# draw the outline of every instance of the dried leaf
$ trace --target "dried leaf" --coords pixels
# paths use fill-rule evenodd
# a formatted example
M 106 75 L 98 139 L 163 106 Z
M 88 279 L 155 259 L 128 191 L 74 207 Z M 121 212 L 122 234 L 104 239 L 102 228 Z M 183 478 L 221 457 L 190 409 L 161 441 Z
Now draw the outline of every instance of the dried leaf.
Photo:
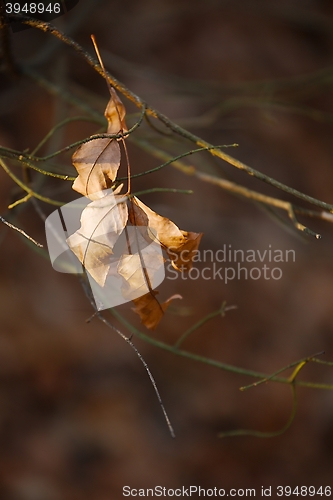
M 133 197 L 133 201 L 140 209 L 144 211 L 148 219 L 148 225 L 156 231 L 158 239 L 163 246 L 167 248 L 170 246 L 177 247 L 184 243 L 184 237 L 181 231 L 172 221 L 167 218 L 161 216 L 152 210 L 142 202 L 136 197 Z
M 104 286 L 105 281 L 111 264 L 111 257 L 113 253 L 113 248 L 116 243 L 126 224 L 128 219 L 127 198 L 112 191 L 104 197 L 90 203 L 83 210 L 81 216 L 81 228 L 67 239 L 68 245 L 86 269 L 100 286 Z
M 155 230 L 149 227 L 149 220 L 147 215 L 142 208 L 138 206 L 132 197 L 130 201 L 129 212 L 129 220 L 132 225 L 138 228 L 137 230 L 149 245 L 152 241 L 158 241 L 157 235 Z
M 110 188 L 116 177 L 120 164 L 120 148 L 116 139 L 102 138 L 97 138 L 81 145 L 73 154 L 72 161 L 79 175 L 74 182 L 72 188 L 81 194 L 88 197 L 93 200 L 99 197 L 99 192 Z M 124 106 L 114 89 L 110 87 L 111 96 L 104 113 L 108 121 L 108 127 L 107 132 L 110 134 L 116 134 L 127 131 L 125 120 L 126 111 Z
M 127 127 L 125 121 L 126 110 L 122 102 L 118 96 L 115 90 L 111 87 L 110 89 L 111 97 L 108 103 L 104 114 L 108 121 L 108 127 L 107 132 L 110 134 L 117 134 L 120 132 L 127 132 Z
M 98 138 L 83 144 L 74 152 L 72 159 L 73 163 L 79 175 L 73 183 L 72 188 L 81 194 L 88 197 L 93 200 L 100 197 L 100 192 L 111 187 L 112 182 L 115 180 L 120 164 L 120 149 L 119 145 L 115 140 L 106 138 Z
M 135 307 L 132 309 L 139 315 L 142 322 L 146 327 L 153 330 L 157 327 L 163 316 L 166 310 L 170 304 L 172 300 L 177 299 L 183 298 L 178 294 L 171 296 L 168 300 L 161 304 L 159 302 L 156 297 L 159 291 L 151 291 L 151 292 L 138 298 L 133 300 Z
M 136 206 L 144 212 L 148 218 L 148 223 L 149 227 L 156 231 L 158 241 L 165 247 L 173 265 L 178 270 L 189 270 L 192 266 L 192 261 L 200 242 L 203 233 L 188 232 L 181 230 L 169 219 L 161 216 L 142 203 L 138 198 L 134 197 L 133 200 L 133 207 Z M 141 221 L 140 217 L 137 217 L 137 224 L 140 225 Z
M 140 201 L 135 197 L 131 199 L 131 200 L 129 212 L 129 219 L 132 225 L 135 226 L 143 226 L 148 227 L 149 221 L 148 217 L 145 211 L 141 208 L 140 207 L 137 202 Z

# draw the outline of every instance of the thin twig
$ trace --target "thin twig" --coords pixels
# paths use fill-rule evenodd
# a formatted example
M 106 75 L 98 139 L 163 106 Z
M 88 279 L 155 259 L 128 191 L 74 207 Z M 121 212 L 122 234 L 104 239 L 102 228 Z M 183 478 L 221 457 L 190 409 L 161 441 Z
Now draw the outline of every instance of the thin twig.
M 234 147 L 238 145 L 233 144 L 231 145 L 218 145 L 211 148 L 206 148 L 204 147 L 191 150 L 174 157 L 170 157 L 170 159 L 158 166 L 140 173 L 130 175 L 132 179 L 154 173 L 169 165 L 177 163 L 177 161 L 181 159 L 189 156 L 196 153 L 206 151 L 213 148 Z M 189 174 L 193 174 L 197 171 L 195 168 L 190 166 L 186 166 Z M 117 178 L 118 181 L 125 180 L 128 178 L 126 177 Z
M 21 234 L 26 238 L 33 243 L 38 247 L 43 248 L 43 245 L 39 243 L 30 236 L 23 230 L 5 220 L 1 215 L 0 217 L 0 221 L 2 222 L 12 229 L 13 229 Z
M 202 326 L 211 319 L 212 319 L 217 316 L 222 315 L 220 316 L 225 316 L 225 312 L 236 308 L 238 307 L 233 305 L 231 306 L 226 306 L 226 302 L 224 301 L 219 309 L 210 313 L 201 319 L 184 332 L 174 345 L 175 348 L 179 348 L 182 343 L 184 342 L 187 337 Z
M 136 192 L 131 195 L 132 196 L 138 196 L 151 193 L 158 192 L 165 192 L 183 194 L 193 194 L 193 190 L 187 190 L 172 188 L 164 188 L 154 187 L 156 188 L 152 188 Z
M 304 363 L 306 363 L 312 361 L 320 361 L 315 358 L 325 353 L 322 351 L 320 352 L 315 354 L 311 356 L 308 356 L 292 363 L 278 370 L 269 376 L 262 379 L 249 385 L 240 387 L 240 391 L 245 391 L 253 387 L 257 387 L 257 386 L 272 380 L 275 377 L 286 370 L 294 367 L 295 366 L 300 366 Z M 294 372 L 291 377 L 291 378 L 295 378 L 295 372 Z
M 53 200 L 37 193 L 31 189 L 16 176 L 9 168 L 4 161 L 0 157 L 0 165 L 4 170 L 17 185 L 18 185 L 31 196 L 32 196 L 46 203 L 57 206 L 61 206 L 65 203 L 59 201 Z
M 269 205 L 285 210 L 295 227 L 295 228 L 319 239 L 322 238 L 320 234 L 313 231 L 302 224 L 298 221 L 295 215 L 294 209 L 291 203 L 275 198 L 271 197 L 249 189 L 222 178 L 217 177 L 199 172 L 195 175 L 200 179 L 219 186 L 229 191 L 242 196 L 246 198 L 251 199 L 264 204 Z
M 101 314 L 97 312 L 96 317 L 110 328 L 112 328 L 117 334 L 121 336 L 122 339 L 126 341 L 135 352 L 145 368 L 153 387 L 164 416 L 171 435 L 174 439 L 175 434 L 171 423 L 163 403 L 155 381 L 153 376 L 146 362 L 138 350 L 129 337 L 126 336 L 119 330 Z
M 165 419 L 170 433 L 171 437 L 175 438 L 175 434 L 171 423 L 163 403 L 159 392 L 154 378 L 146 362 L 136 347 L 133 343 L 131 339 L 124 334 L 109 321 L 97 310 L 95 302 L 92 296 L 91 290 L 89 285 L 81 277 L 81 283 L 86 295 L 95 311 L 94 315 L 91 317 L 96 317 L 107 326 L 116 332 L 134 351 L 142 363 L 148 375 L 156 395 Z
M 5 157 L 19 159 L 19 160 L 26 159 L 32 161 L 40 162 L 44 162 L 53 158 L 72 149 L 76 148 L 85 143 L 91 142 L 96 139 L 102 139 L 106 138 L 111 140 L 118 139 L 123 137 L 123 133 L 112 134 L 104 133 L 99 134 L 95 134 L 73 143 L 55 152 L 43 157 L 34 156 L 26 153 L 22 153 L 12 149 L 4 147 L 0 147 L 0 153 Z M 139 125 L 135 124 L 124 136 L 128 136 Z

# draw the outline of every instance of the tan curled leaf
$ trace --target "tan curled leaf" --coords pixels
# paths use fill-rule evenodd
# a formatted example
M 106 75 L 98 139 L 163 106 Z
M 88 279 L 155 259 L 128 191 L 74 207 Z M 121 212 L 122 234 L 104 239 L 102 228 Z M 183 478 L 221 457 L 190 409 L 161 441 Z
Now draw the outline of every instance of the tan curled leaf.
M 133 201 L 146 215 L 148 219 L 148 225 L 154 229 L 157 233 L 157 237 L 161 244 L 167 248 L 170 246 L 177 247 L 184 243 L 184 237 L 180 229 L 169 219 L 158 214 L 152 210 L 136 197 L 133 197 Z
M 99 197 L 98 193 L 103 190 L 110 188 L 117 175 L 120 164 L 120 148 L 116 139 L 108 138 L 97 138 L 81 145 L 73 154 L 72 161 L 79 175 L 75 180 L 72 187 L 81 194 L 88 197 L 93 200 Z M 112 134 L 116 134 L 127 131 L 125 120 L 126 111 L 124 106 L 114 89 L 110 87 L 111 96 L 104 113 L 108 121 L 107 133 Z
M 192 267 L 193 258 L 198 248 L 203 233 L 197 233 L 180 230 L 171 220 L 158 214 L 141 202 L 138 198 L 134 197 L 132 206 L 136 206 L 144 212 L 148 218 L 148 226 L 156 232 L 158 241 L 165 247 L 173 265 L 178 271 L 179 269 L 188 270 Z M 140 219 L 138 216 L 137 220 L 137 224 L 140 225 Z
M 99 193 L 103 190 L 110 188 L 117 175 L 120 163 L 120 148 L 117 141 L 109 138 L 99 138 L 90 141 L 81 145 L 73 154 L 72 161 L 79 175 L 73 183 L 72 188 L 81 194 L 88 197 L 93 200 L 100 197 Z
M 127 200 L 123 195 L 115 194 L 112 191 L 102 198 L 92 202 L 82 211 L 81 218 L 81 228 L 67 239 L 68 245 L 86 269 L 98 284 L 103 287 L 111 265 L 111 259 L 113 252 L 113 248 L 124 228 L 127 222 L 128 217 Z
M 108 103 L 104 114 L 108 121 L 108 127 L 107 132 L 110 134 L 117 134 L 120 132 L 127 132 L 127 127 L 125 122 L 125 118 L 126 112 L 125 107 L 112 86 L 110 89 L 111 97 Z
M 146 327 L 153 330 L 157 327 L 163 316 L 166 310 L 170 304 L 172 300 L 177 299 L 183 298 L 178 294 L 171 296 L 168 300 L 161 304 L 159 302 L 156 297 L 159 291 L 151 291 L 151 292 L 138 298 L 133 300 L 135 307 L 132 309 L 139 315 L 142 322 Z

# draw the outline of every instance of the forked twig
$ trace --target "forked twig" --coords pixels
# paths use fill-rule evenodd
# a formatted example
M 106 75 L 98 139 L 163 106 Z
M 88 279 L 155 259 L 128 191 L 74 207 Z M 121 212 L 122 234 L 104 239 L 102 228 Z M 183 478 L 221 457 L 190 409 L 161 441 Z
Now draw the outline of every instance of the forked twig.
M 319 362 L 322 360 L 317 360 L 316 357 L 324 354 L 324 350 L 311 356 L 308 356 L 292 363 L 287 366 L 282 368 L 271 374 L 271 375 L 249 385 L 240 387 L 240 390 L 243 391 L 250 389 L 248 388 L 256 387 L 261 384 L 273 380 L 276 376 L 290 368 L 297 367 L 297 373 L 294 371 L 290 378 L 290 381 L 293 381 L 300 370 L 306 363 L 311 362 Z
M 240 429 L 229 431 L 219 433 L 219 437 L 250 436 L 262 438 L 269 438 L 278 436 L 282 434 L 288 430 L 293 422 L 296 415 L 297 407 L 297 400 L 296 387 L 295 385 L 297 376 L 304 366 L 309 362 L 313 361 L 315 356 L 321 355 L 325 352 L 321 352 L 311 356 L 298 361 L 291 364 L 287 367 L 276 372 L 276 374 L 280 373 L 286 369 L 292 367 L 296 366 L 296 367 L 291 375 L 288 379 L 288 383 L 292 390 L 293 404 L 290 416 L 286 423 L 283 427 L 276 431 L 266 432 L 249 429 Z M 243 390 L 250 388 L 248 387 L 256 386 L 260 384 L 273 378 L 275 375 L 275 374 L 262 380 L 249 386 L 243 387 L 240 389 Z

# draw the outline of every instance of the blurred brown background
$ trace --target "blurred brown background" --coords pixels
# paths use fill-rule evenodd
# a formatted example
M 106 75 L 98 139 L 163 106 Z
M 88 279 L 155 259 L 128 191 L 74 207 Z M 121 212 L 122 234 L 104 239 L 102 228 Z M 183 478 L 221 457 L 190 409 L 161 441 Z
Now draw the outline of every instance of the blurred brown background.
M 209 488 L 256 488 L 280 485 L 332 485 L 333 449 L 333 403 L 332 392 L 298 387 L 299 410 L 289 431 L 270 440 L 251 437 L 217 438 L 218 432 L 240 428 L 276 431 L 288 421 L 292 404 L 290 387 L 271 383 L 240 393 L 239 387 L 255 381 L 249 377 L 229 373 L 166 352 L 137 339 L 133 339 L 154 375 L 177 436 L 171 440 L 145 369 L 128 345 L 96 319 L 86 323 L 93 312 L 76 277 L 54 272 L 49 262 L 17 234 L 1 224 L 0 341 L 0 500 L 105 500 L 122 498 L 122 487 L 143 488 L 161 485 L 170 488 L 193 485 Z M 169 117 L 214 144 L 240 144 L 228 152 L 254 168 L 312 196 L 332 204 L 333 168 L 333 5 L 330 0 L 136 1 L 81 1 L 72 11 L 54 22 L 92 54 L 90 34 L 95 33 L 106 67 L 132 90 Z M 173 344 L 185 330 L 201 318 L 220 307 L 222 301 L 238 307 L 223 318 L 216 317 L 191 335 L 183 345 L 184 349 L 242 368 L 270 373 L 298 359 L 325 350 L 324 360 L 333 360 L 333 304 L 332 225 L 327 221 L 299 218 L 312 229 L 322 234 L 322 239 L 304 238 L 280 225 L 258 207 L 168 166 L 158 173 L 136 179 L 133 188 L 137 191 L 154 187 L 193 189 L 194 195 L 159 193 L 142 196 L 143 201 L 187 231 L 203 231 L 202 249 L 219 250 L 224 244 L 243 249 L 295 249 L 297 262 L 281 263 L 282 280 L 235 280 L 227 284 L 219 280 L 166 280 L 160 288 L 161 298 L 180 292 L 184 300 L 175 302 L 152 337 Z M 2 71 L 0 83 L 0 144 L 20 150 L 32 150 L 54 125 L 66 117 L 85 114 L 47 92 L 27 77 L 15 78 Z M 77 96 L 102 114 L 109 96 L 104 80 L 69 48 L 41 32 L 30 29 L 12 34 L 12 51 L 17 63 L 29 65 L 50 81 Z M 9 212 L 6 206 L 24 195 L 2 170 L 0 174 L 0 213 L 45 244 L 44 226 L 30 202 Z M 203 153 L 186 160 L 204 172 L 222 176 L 267 194 L 303 204 Z M 49 142 L 42 151 L 43 155 L 96 132 L 96 124 L 76 122 Z M 137 135 L 173 155 L 193 148 L 193 144 L 158 134 L 146 125 Z M 161 162 L 129 142 L 132 171 L 136 173 L 157 166 Z M 66 201 L 77 198 L 68 183 L 48 180 L 40 190 L 47 196 Z M 299 378 L 333 385 L 333 369 L 313 364 L 305 367 Z M 145 331 L 128 303 L 117 309 L 133 324 Z M 75 175 L 68 155 L 53 163 L 64 172 Z M 132 124 L 138 110 L 124 99 Z M 54 208 L 40 204 L 46 214 Z

